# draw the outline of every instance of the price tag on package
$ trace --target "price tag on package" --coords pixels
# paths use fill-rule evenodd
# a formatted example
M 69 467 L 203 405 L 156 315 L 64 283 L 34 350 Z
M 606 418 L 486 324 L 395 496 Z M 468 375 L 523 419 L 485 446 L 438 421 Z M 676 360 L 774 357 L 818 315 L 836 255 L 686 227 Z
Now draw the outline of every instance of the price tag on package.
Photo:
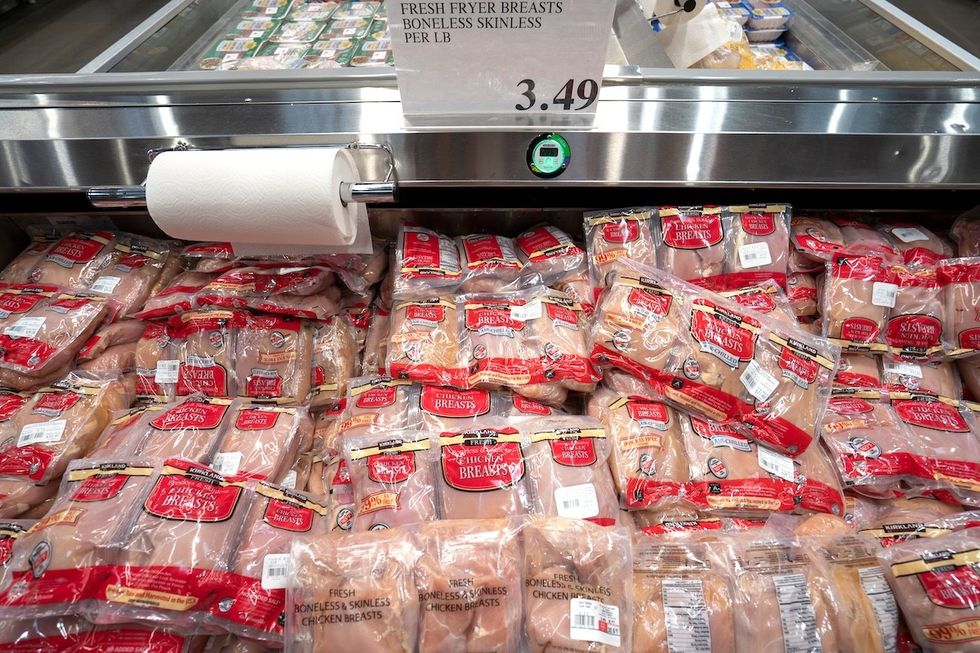
M 591 0 L 557 0 L 409 1 L 388 3 L 391 36 L 404 114 L 513 114 L 534 116 L 539 123 L 571 115 L 594 115 L 616 3 Z

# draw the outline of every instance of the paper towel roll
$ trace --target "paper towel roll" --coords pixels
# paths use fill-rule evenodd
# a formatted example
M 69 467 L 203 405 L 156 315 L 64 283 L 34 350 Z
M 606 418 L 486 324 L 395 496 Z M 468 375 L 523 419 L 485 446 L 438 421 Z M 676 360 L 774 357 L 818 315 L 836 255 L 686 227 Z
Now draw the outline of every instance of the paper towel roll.
M 342 148 L 301 148 L 297 149 L 256 149 L 168 152 L 160 153 L 151 163 L 146 184 L 147 209 L 157 225 L 170 236 L 186 240 L 229 241 L 288 251 L 290 245 L 314 246 L 327 251 L 371 251 L 366 207 L 361 203 L 342 204 L 339 191 L 341 182 L 357 182 L 359 177 L 355 162 L 349 151 Z

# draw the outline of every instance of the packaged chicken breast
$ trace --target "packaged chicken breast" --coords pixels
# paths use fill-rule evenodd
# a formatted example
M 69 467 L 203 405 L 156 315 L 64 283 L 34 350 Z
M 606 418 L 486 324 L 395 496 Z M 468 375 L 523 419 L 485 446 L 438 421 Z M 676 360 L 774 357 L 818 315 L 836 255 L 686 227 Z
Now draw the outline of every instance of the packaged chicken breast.
M 685 499 L 702 511 L 711 513 L 765 516 L 772 512 L 810 513 L 815 512 L 842 515 L 844 511 L 844 500 L 837 478 L 836 470 L 819 447 L 813 447 L 794 459 L 744 438 L 741 433 L 730 426 L 687 416 L 681 420 L 685 448 L 690 465 L 689 478 L 683 489 Z
M 108 265 L 111 258 L 117 235 L 111 232 L 103 231 L 88 232 L 78 231 L 66 236 L 52 246 L 29 274 L 29 282 L 34 283 L 57 285 L 72 291 L 80 291 L 90 286 L 99 272 Z
M 94 445 L 115 412 L 126 409 L 132 401 L 132 396 L 114 375 L 98 375 L 82 372 L 73 372 L 52 387 L 45 388 L 38 392 L 8 421 L 0 423 L 0 478 L 43 484 L 60 478 L 72 460 L 84 457 Z
M 105 266 L 100 269 L 97 275 L 87 288 L 91 292 L 105 296 L 110 307 L 109 315 L 112 320 L 122 317 L 128 317 L 141 310 L 155 284 L 159 281 L 171 250 L 173 243 L 129 234 L 118 234 Z
M 425 298 L 397 300 L 393 308 L 386 366 L 391 376 L 423 383 L 464 387 L 467 379 L 465 360 L 461 355 L 461 317 L 452 296 L 438 296 Z
M 735 649 L 739 653 L 782 653 L 786 651 L 843 651 L 835 624 L 835 617 L 838 607 L 828 569 L 822 559 L 810 555 L 798 540 L 761 536 L 756 538 L 750 534 L 732 542 L 730 555 L 734 560 Z
M 859 250 L 845 249 L 835 254 L 827 269 L 821 314 L 825 316 L 824 334 L 845 351 L 881 353 L 887 350 L 883 337 L 889 312 L 895 305 L 898 289 L 888 259 L 879 254 L 863 253 Z
M 735 626 L 732 581 L 723 547 L 684 536 L 700 532 L 676 530 L 677 537 L 655 537 L 645 533 L 637 536 L 632 545 L 634 619 L 633 650 L 651 653 L 679 653 L 683 651 L 698 651 L 708 653 L 735 653 Z M 702 532 L 717 533 L 713 528 Z
M 60 233 L 48 230 L 39 229 L 28 232 L 31 238 L 31 244 L 14 258 L 0 273 L 0 282 L 19 284 L 25 284 L 29 283 L 30 272 L 36 265 L 44 259 L 50 249 L 61 237 Z M 28 230 L 32 229 L 28 225 Z
M 529 303 L 525 308 L 525 315 L 532 312 L 529 321 L 530 326 L 525 343 L 531 354 L 539 359 L 545 383 L 558 383 L 567 390 L 588 393 L 594 390 L 601 376 L 589 358 L 591 339 L 588 332 L 588 323 L 583 307 L 570 296 L 552 289 L 534 289 Z M 537 316 L 536 302 L 541 304 L 541 315 Z
M 153 294 L 144 304 L 143 309 L 133 316 L 138 319 L 147 320 L 168 318 L 174 315 L 193 310 L 196 305 L 196 298 L 211 282 L 218 275 L 194 271 L 186 271 L 176 275 L 165 288 Z
M 836 464 L 845 487 L 853 489 L 864 495 L 877 498 L 893 498 L 902 491 L 902 480 L 914 480 L 923 477 L 922 451 L 890 405 L 879 399 L 842 395 L 831 397 L 824 416 L 821 431 L 823 440 Z
M 490 419 L 481 427 L 462 430 L 440 432 L 432 446 L 438 446 L 441 481 L 439 485 L 440 514 L 442 519 L 464 519 L 477 517 L 492 519 L 520 515 L 528 512 L 531 502 L 528 486 L 524 438 L 519 430 L 502 420 Z
M 103 297 L 66 293 L 60 293 L 37 303 L 18 317 L 8 316 L 0 334 L 0 367 L 11 373 L 1 379 L 4 383 L 17 389 L 24 389 L 41 384 L 53 374 L 60 375 L 89 338 L 95 333 L 107 314 L 107 309 Z
M 759 205 L 729 206 L 726 211 L 732 241 L 730 245 L 720 289 L 725 290 L 744 287 L 772 279 L 782 288 L 786 288 L 786 277 L 788 270 L 790 217 L 792 208 L 787 205 Z
M 411 223 L 404 223 L 400 229 L 395 252 L 394 278 L 394 290 L 396 295 L 411 292 L 437 291 L 439 289 L 452 289 L 458 287 L 462 279 L 462 271 L 459 254 L 454 239 L 430 229 Z
M 109 624 L 132 621 L 162 624 L 192 632 L 200 629 L 205 620 L 214 583 L 231 569 L 233 554 L 251 503 L 242 477 L 221 475 L 212 469 L 187 460 L 172 458 L 164 462 L 145 499 L 136 505 L 135 518 L 120 540 L 120 549 L 97 596 L 99 602 L 97 614 L 89 616 L 97 623 Z
M 334 273 L 325 267 L 301 266 L 297 267 L 248 267 L 234 268 L 220 275 L 194 296 L 194 302 L 197 307 L 249 308 L 258 312 L 310 319 L 326 319 L 337 313 L 342 291 L 336 286 Z
M 222 629 L 275 647 L 282 642 L 286 591 L 288 580 L 290 550 L 292 541 L 300 537 L 319 537 L 329 532 L 328 511 L 326 506 L 304 493 L 263 482 L 255 487 L 251 508 L 245 521 L 240 542 L 234 555 L 229 573 L 216 584 L 216 594 L 209 602 L 209 614 L 205 621 Z
M 490 389 L 505 387 L 520 391 L 526 386 L 535 386 L 525 391 L 534 398 L 551 399 L 553 403 L 560 403 L 564 398 L 559 388 L 540 387 L 545 381 L 537 359 L 533 357 L 527 346 L 530 319 L 540 317 L 541 302 L 535 304 L 522 292 L 464 295 L 461 302 L 464 319 L 464 349 L 470 354 L 468 385 Z M 549 389 L 558 394 L 553 397 L 548 396 Z
M 176 340 L 177 358 L 180 362 L 177 371 L 175 392 L 178 397 L 187 396 L 198 393 L 213 397 L 229 397 L 248 390 L 245 378 L 239 375 L 236 363 L 236 345 L 239 333 L 249 325 L 250 315 L 241 311 L 195 311 L 181 314 L 170 319 L 167 325 L 170 337 Z
M 536 514 L 586 520 L 605 526 L 616 525 L 620 510 L 618 495 L 608 464 L 610 445 L 607 432 L 598 421 L 590 418 L 573 416 L 553 416 L 533 422 L 528 430 L 525 452 L 525 459 L 528 471 L 527 477 L 531 495 L 531 511 Z
M 787 291 L 793 312 L 800 317 L 809 317 L 819 313 L 817 302 L 818 291 L 816 278 L 812 275 L 801 273 L 792 273 L 787 276 Z
M 630 533 L 625 527 L 603 527 L 583 521 L 555 518 L 534 518 L 524 529 L 524 626 L 528 652 L 535 653 L 556 650 L 586 652 L 628 652 L 632 650 L 633 614 L 631 576 Z
M 582 273 L 578 273 L 552 284 L 550 287 L 569 296 L 581 305 L 586 316 L 592 316 L 595 310 L 595 306 L 600 289 L 594 286 L 591 281 L 588 274 Z
M 330 511 L 329 522 L 331 532 L 339 531 L 348 532 L 352 530 L 356 505 L 349 468 L 343 454 L 340 438 L 336 436 L 326 441 L 320 456 L 323 466 L 322 478 L 327 491 L 328 503 Z
M 499 291 L 517 281 L 520 276 L 522 265 L 516 253 L 516 246 L 513 240 L 502 236 L 483 234 L 475 234 L 456 238 L 461 257 L 463 270 L 460 288 L 462 292 L 473 293 Z
M 378 653 L 414 653 L 418 640 L 419 609 L 420 597 L 416 587 L 414 573 L 420 553 L 406 533 L 400 530 L 386 530 L 379 532 L 366 532 L 295 539 L 292 548 L 289 585 L 287 590 L 285 640 L 291 653 L 363 653 L 367 651 Z
M 882 375 L 879 365 L 879 359 L 875 356 L 856 354 L 843 354 L 834 379 L 834 387 L 866 388 L 874 390 L 882 388 Z
M 980 304 L 980 259 L 953 259 L 940 263 L 938 270 L 939 281 L 944 289 L 946 329 L 950 337 L 953 349 L 947 353 L 951 356 L 970 356 L 980 351 L 980 315 L 976 307 Z
M 850 249 L 856 247 L 889 259 L 893 258 L 898 254 L 888 238 L 869 224 L 860 220 L 844 216 L 831 218 L 832 222 L 839 228 L 844 242 L 844 249 Z
M 980 256 L 980 214 L 975 209 L 957 217 L 950 230 L 950 235 L 957 244 L 957 256 L 961 258 Z
M 122 345 L 133 345 L 138 342 L 145 330 L 147 324 L 141 321 L 127 319 L 105 326 L 100 329 L 85 343 L 76 356 L 76 362 L 83 363 L 96 359 L 108 349 Z
M 25 520 L 7 519 L 0 522 L 0 574 L 4 567 L 10 562 L 15 544 L 18 538 L 25 534 L 36 522 L 36 520 Z
M 412 432 L 384 432 L 343 437 L 343 449 L 355 497 L 354 531 L 377 530 L 413 524 L 437 519 L 434 471 L 434 453 L 431 440 L 426 433 Z
M 356 364 L 356 352 L 353 334 L 349 326 L 345 321 L 335 318 L 325 321 L 312 324 L 313 333 L 312 338 L 313 349 L 311 379 L 311 407 L 318 408 L 325 407 L 335 403 L 345 396 L 349 380 L 355 376 Z M 364 371 L 373 374 L 378 373 L 377 361 L 373 369 Z M 382 356 L 380 366 L 384 365 Z
M 73 462 L 63 478 L 61 492 L 50 513 L 20 538 L 13 558 L 6 569 L 0 603 L 0 614 L 5 618 L 43 617 L 93 609 L 106 576 L 107 565 L 114 564 L 121 532 L 128 530 L 132 520 L 131 513 L 145 498 L 155 477 L 153 466 L 137 459 L 114 461 L 81 460 Z
M 336 430 L 344 436 L 353 435 L 366 432 L 385 432 L 395 430 L 416 430 L 421 428 L 421 418 L 411 407 L 418 405 L 417 395 L 419 387 L 404 379 L 395 379 L 385 376 L 368 376 L 351 379 L 343 410 L 336 424 Z
M 176 386 L 180 364 L 177 342 L 172 336 L 173 330 L 164 322 L 148 322 L 136 345 L 135 356 L 136 390 L 138 399 L 142 401 L 161 402 L 172 401 L 176 395 Z
M 956 366 L 961 382 L 962 391 L 964 398 L 972 400 L 975 402 L 980 402 L 980 357 L 972 357 L 965 359 L 961 359 L 956 362 Z
M 365 345 L 360 367 L 363 374 L 374 374 L 383 373 L 387 356 L 388 338 L 390 326 L 391 310 L 379 299 L 372 306 L 372 319 L 366 335 Z
M 309 322 L 290 317 L 261 315 L 248 315 L 235 337 L 235 376 L 239 381 L 238 394 L 245 397 L 289 403 L 305 402 L 310 392 L 313 357 L 313 329 Z
M 211 466 L 225 476 L 241 475 L 280 484 L 299 453 L 302 441 L 311 437 L 314 426 L 306 408 L 302 406 L 291 407 L 241 403 L 236 401 L 231 409 L 226 429 L 213 455 Z
M 933 539 L 918 539 L 877 551 L 888 581 L 916 642 L 929 651 L 967 652 L 976 651 L 980 630 L 977 611 L 980 606 L 980 575 L 977 571 L 977 565 L 980 560 L 980 530 L 975 528 Z
M 503 396 L 479 389 L 459 390 L 453 388 L 436 386 L 422 386 L 418 395 L 418 409 L 421 416 L 423 430 L 436 433 L 455 430 L 488 423 L 494 418 L 507 414 L 501 405 Z
M 882 387 L 889 391 L 896 392 L 911 392 L 923 394 L 930 394 L 955 400 L 962 396 L 962 389 L 960 381 L 957 377 L 956 371 L 951 363 L 941 363 L 923 364 L 900 362 L 882 361 Z
M 603 423 L 612 440 L 610 464 L 623 507 L 635 509 L 664 510 L 680 502 L 682 484 L 687 480 L 688 464 L 680 429 L 680 421 L 673 409 L 662 403 L 633 396 L 623 395 L 603 387 L 590 396 L 588 414 Z
M 27 618 L 20 620 L 12 619 L 0 624 L 0 649 L 6 653 L 56 653 L 62 651 L 73 651 L 80 650 L 92 632 L 92 625 L 81 619 L 74 617 L 49 617 L 47 618 Z
M 517 253 L 524 266 L 523 271 L 524 275 L 535 275 L 539 277 L 538 281 L 550 285 L 566 279 L 575 278 L 587 270 L 586 251 L 577 244 L 569 234 L 554 226 L 546 224 L 540 224 L 516 236 Z
M 661 207 L 659 211 L 659 219 L 657 235 L 658 247 L 658 266 L 681 279 L 692 281 L 717 277 L 724 272 L 726 255 L 725 241 L 726 237 L 722 207 Z
M 797 317 L 787 295 L 776 281 L 770 279 L 752 284 L 738 289 L 718 292 L 722 296 L 733 300 L 740 306 L 751 309 L 762 315 L 766 315 L 791 325 L 798 325 Z
M 637 208 L 601 212 L 585 213 L 584 224 L 592 283 L 597 288 L 606 288 L 606 278 L 618 259 L 627 258 L 651 266 L 656 265 L 656 242 L 654 236 L 655 209 Z
M 844 248 L 844 237 L 840 229 L 833 221 L 814 216 L 793 215 L 791 223 L 791 235 L 790 242 L 794 250 L 810 261 L 823 263 L 830 260 L 833 253 Z
M 934 233 L 920 224 L 916 224 L 896 222 L 879 225 L 879 230 L 884 233 L 892 245 L 902 256 L 905 263 L 909 265 L 935 265 L 940 261 L 953 255 L 951 249 Z
M 39 485 L 19 480 L 0 480 L 0 519 L 21 518 L 27 518 L 36 509 L 44 509 L 58 492 L 58 483 L 53 481 L 43 485 Z
M 884 328 L 884 340 L 894 361 L 927 362 L 937 360 L 948 346 L 944 332 L 945 312 L 942 291 L 935 268 L 895 266 L 892 270 L 893 280 L 897 288 L 894 304 L 889 312 L 889 318 Z
M 862 524 L 857 533 L 873 538 L 879 547 L 886 548 L 912 540 L 927 538 L 941 538 L 953 532 L 980 525 L 980 515 L 975 512 L 959 512 L 959 508 L 936 500 L 923 498 L 897 499 L 882 505 L 874 517 Z

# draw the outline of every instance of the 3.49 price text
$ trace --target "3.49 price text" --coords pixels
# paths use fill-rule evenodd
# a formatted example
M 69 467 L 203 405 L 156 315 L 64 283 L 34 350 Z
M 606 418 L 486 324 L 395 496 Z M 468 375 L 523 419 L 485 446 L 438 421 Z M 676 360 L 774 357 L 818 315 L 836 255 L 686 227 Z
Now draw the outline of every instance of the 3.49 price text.
M 540 110 L 545 111 L 551 106 L 560 106 L 564 111 L 573 110 L 577 111 L 585 109 L 592 105 L 597 98 L 599 89 L 598 83 L 592 79 L 584 79 L 576 86 L 575 80 L 569 79 L 555 95 L 550 104 L 543 101 L 539 106 Z M 515 103 L 515 109 L 519 111 L 526 111 L 534 108 L 537 104 L 537 98 L 535 92 L 535 82 L 530 79 L 523 79 L 518 84 L 518 88 L 525 87 L 521 95 L 526 99 L 526 103 Z M 579 107 L 573 105 L 580 101 Z

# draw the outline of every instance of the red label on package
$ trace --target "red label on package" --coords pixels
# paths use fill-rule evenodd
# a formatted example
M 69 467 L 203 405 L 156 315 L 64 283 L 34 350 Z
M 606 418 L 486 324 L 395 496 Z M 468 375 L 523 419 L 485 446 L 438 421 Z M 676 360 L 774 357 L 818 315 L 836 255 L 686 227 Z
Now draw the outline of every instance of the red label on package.
M 439 268 L 442 263 L 440 247 L 440 237 L 432 232 L 421 232 L 405 230 L 404 238 L 403 266 L 411 268 Z
M 445 314 L 445 306 L 437 305 L 411 304 L 406 309 L 406 319 L 412 323 L 421 322 L 436 325 L 444 320 Z
M 314 513 L 311 509 L 294 504 L 294 503 L 275 498 L 269 498 L 266 507 L 263 518 L 264 522 L 277 529 L 295 532 L 308 532 L 313 527 Z
M 739 362 L 746 362 L 753 359 L 756 334 L 736 324 L 734 320 L 722 319 L 718 314 L 714 315 L 702 310 L 693 310 L 691 317 L 691 333 L 700 344 L 702 350 L 714 355 L 731 367 L 738 367 Z
M 506 335 L 523 329 L 526 323 L 511 318 L 510 303 L 502 306 L 484 307 L 465 310 L 465 325 L 468 330 L 479 332 L 488 332 L 495 335 Z
M 954 566 L 949 568 L 921 573 L 917 577 L 930 600 L 934 604 L 944 608 L 955 609 L 975 609 L 980 603 L 980 575 L 972 565 Z M 952 554 L 952 552 L 942 552 L 942 554 Z
M 927 349 L 940 345 L 942 330 L 942 323 L 936 317 L 921 315 L 909 315 L 892 318 L 886 325 L 885 337 L 888 344 L 894 347 L 923 349 Z
M 721 242 L 724 234 L 720 215 L 701 215 L 661 216 L 661 221 L 664 243 L 671 247 L 682 249 L 700 249 L 715 245 Z
M 341 458 L 338 463 L 338 465 L 334 476 L 331 480 L 331 486 L 347 486 L 351 485 L 351 479 L 345 459 Z
M 359 408 L 370 409 L 383 408 L 394 404 L 396 397 L 396 387 L 376 387 L 356 396 L 355 406 Z
M 959 347 L 969 349 L 980 349 L 980 328 L 971 328 L 959 332 L 958 339 L 958 343 Z
M 256 409 L 241 409 L 236 419 L 236 428 L 243 431 L 250 431 L 265 430 L 273 428 L 277 422 L 281 414 L 279 411 Z
M 169 431 L 181 430 L 190 428 L 202 430 L 209 430 L 217 428 L 220 424 L 229 406 L 223 405 L 189 401 L 179 405 L 166 411 L 151 421 L 150 425 L 158 430 Z
M 731 298 L 741 306 L 763 313 L 769 313 L 777 309 L 777 305 L 773 296 L 761 290 L 756 291 L 736 294 Z
M 475 417 L 486 414 L 490 411 L 491 403 L 491 396 L 489 392 L 482 390 L 458 390 L 433 386 L 424 386 L 421 391 L 420 404 L 421 410 L 431 415 L 450 418 L 458 418 Z
M 265 370 L 252 370 L 252 373 L 247 377 L 246 386 L 246 396 L 251 397 L 282 397 L 283 379 L 279 374 L 273 371 Z
M 9 421 L 14 414 L 26 403 L 27 398 L 16 394 L 0 394 L 0 423 Z
M 607 242 L 620 244 L 634 241 L 638 239 L 639 235 L 639 226 L 637 222 L 633 220 L 621 220 L 623 221 L 607 223 L 601 229 L 602 238 Z
M 778 363 L 783 375 L 801 388 L 807 388 L 816 380 L 819 369 L 818 363 L 812 359 L 801 356 L 788 347 L 784 347 L 781 352 Z
M 711 422 L 695 417 L 691 416 L 690 421 L 692 428 L 696 434 L 705 439 L 710 439 L 716 436 L 731 437 L 741 439 L 745 439 L 739 432 L 729 425 L 715 422 Z
M 870 403 L 862 399 L 851 397 L 838 396 L 830 398 L 829 405 L 831 410 L 839 415 L 851 415 L 866 414 L 872 412 L 874 409 Z
M 216 363 L 209 365 L 193 365 L 181 363 L 178 372 L 177 395 L 184 396 L 196 393 L 201 393 L 211 396 L 219 397 L 227 395 L 227 373 L 223 366 Z
M 25 477 L 35 481 L 41 481 L 57 452 L 46 447 L 34 445 L 11 447 L 0 452 L 0 474 Z
M 627 412 L 631 419 L 638 422 L 649 422 L 666 427 L 669 421 L 669 414 L 666 406 L 657 402 L 633 400 L 626 404 Z
M 562 232 L 553 231 L 546 226 L 541 226 L 519 235 L 516 240 L 517 244 L 530 261 L 534 261 L 556 257 L 580 249 Z
M 520 267 L 520 262 L 513 257 L 512 248 L 508 247 L 509 253 L 505 254 L 497 237 L 492 235 L 481 235 L 477 236 L 471 236 L 461 239 L 469 267 L 492 266 L 499 266 L 504 265 L 512 267 Z
M 85 263 L 95 258 L 104 247 L 104 243 L 80 234 L 67 237 L 58 242 L 48 253 L 47 260 L 53 262 L 62 267 L 69 268 L 78 263 Z
M 242 492 L 242 488 L 235 485 L 224 485 L 217 481 L 196 478 L 193 471 L 187 474 L 171 474 L 161 475 L 144 503 L 144 509 L 149 513 L 161 518 L 182 521 L 207 522 L 220 522 L 228 519 L 232 516 Z
M 372 455 L 367 458 L 368 478 L 375 483 L 390 485 L 407 481 L 416 470 L 415 456 L 414 452 L 394 452 Z
M 665 294 L 655 294 L 635 287 L 630 293 L 627 299 L 628 304 L 636 311 L 644 315 L 649 315 L 664 316 L 668 314 L 672 300 L 672 296 Z
M 746 213 L 740 215 L 740 220 L 742 228 L 747 234 L 758 236 L 765 236 L 774 233 L 776 229 L 775 215 L 771 213 Z
M 517 431 L 512 428 L 498 432 L 490 430 L 465 434 L 459 444 L 446 444 L 447 439 L 459 437 L 452 434 L 443 436 L 443 442 L 441 448 L 441 462 L 444 479 L 449 486 L 460 491 L 482 492 L 511 487 L 522 479 L 525 473 L 524 457 L 519 442 L 499 442 L 498 435 L 516 436 Z
M 841 326 L 841 331 L 840 338 L 859 343 L 868 343 L 873 341 L 878 334 L 880 329 L 878 323 L 870 319 L 861 317 L 857 317 L 844 320 Z
M 527 399 L 519 395 L 513 395 L 513 404 L 516 410 L 523 414 L 538 415 L 548 415 L 552 414 L 552 410 L 543 404 L 532 400 Z
M 0 293 L 0 314 L 6 314 L 11 315 L 24 313 L 28 311 L 36 305 L 47 298 L 44 294 L 18 294 Z
M 74 406 L 80 401 L 82 396 L 74 392 L 51 392 L 47 393 L 41 393 L 36 400 L 32 412 L 35 414 L 40 414 L 52 417 L 57 417 Z
M 111 499 L 118 495 L 131 477 L 125 474 L 105 473 L 107 474 L 96 474 L 89 476 L 80 482 L 72 497 L 72 501 L 83 502 L 98 502 Z
M 908 401 L 894 401 L 893 405 L 896 412 L 903 421 L 910 425 L 938 431 L 956 433 L 970 433 L 969 426 L 957 409 L 949 405 L 938 402 Z
M 583 438 L 575 436 L 564 436 L 557 439 L 549 440 L 552 456 L 555 462 L 561 465 L 575 467 L 584 467 L 594 465 L 598 459 L 593 438 Z

